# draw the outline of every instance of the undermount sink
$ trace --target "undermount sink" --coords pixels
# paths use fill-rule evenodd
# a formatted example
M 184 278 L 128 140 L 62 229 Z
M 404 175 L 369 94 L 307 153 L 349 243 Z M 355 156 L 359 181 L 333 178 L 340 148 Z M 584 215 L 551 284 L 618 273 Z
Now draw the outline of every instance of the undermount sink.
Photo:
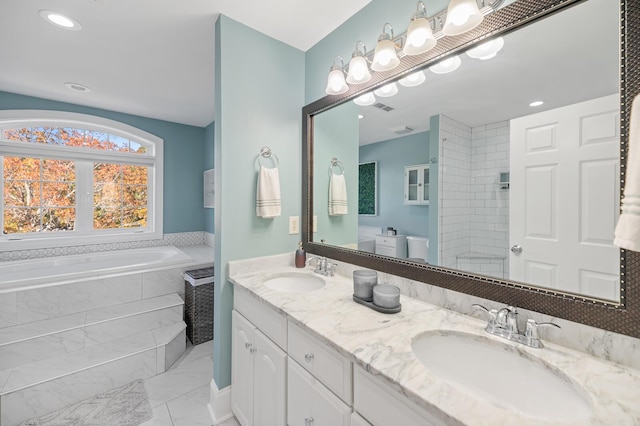
M 412 343 L 412 349 L 416 357 L 431 373 L 470 394 L 505 410 L 516 411 L 528 417 L 555 422 L 565 422 L 586 420 L 591 416 L 592 410 L 587 398 L 559 371 L 554 372 L 542 362 L 520 354 L 516 347 L 471 334 L 450 332 L 445 334 L 439 332 L 430 332 L 417 336 Z
M 290 273 L 280 274 L 269 277 L 264 281 L 264 285 L 270 289 L 284 292 L 297 293 L 301 293 L 314 291 L 323 288 L 326 283 L 322 278 L 306 273 L 296 273 L 292 272 Z

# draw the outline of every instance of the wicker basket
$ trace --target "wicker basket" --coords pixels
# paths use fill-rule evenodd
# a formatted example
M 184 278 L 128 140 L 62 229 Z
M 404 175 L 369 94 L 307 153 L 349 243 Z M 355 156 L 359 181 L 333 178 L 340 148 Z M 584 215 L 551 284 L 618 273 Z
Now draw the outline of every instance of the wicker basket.
M 214 267 L 195 270 L 185 272 L 185 321 L 187 325 L 186 333 L 193 346 L 213 339 L 213 315 L 214 293 Z

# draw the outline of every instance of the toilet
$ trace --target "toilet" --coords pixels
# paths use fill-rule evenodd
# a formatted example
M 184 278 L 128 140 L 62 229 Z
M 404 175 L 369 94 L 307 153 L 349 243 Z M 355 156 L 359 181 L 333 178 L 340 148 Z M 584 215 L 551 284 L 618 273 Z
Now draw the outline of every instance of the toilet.
M 412 260 L 422 262 L 428 262 L 428 254 L 429 240 L 427 237 L 415 236 L 407 236 L 408 254 L 408 260 Z

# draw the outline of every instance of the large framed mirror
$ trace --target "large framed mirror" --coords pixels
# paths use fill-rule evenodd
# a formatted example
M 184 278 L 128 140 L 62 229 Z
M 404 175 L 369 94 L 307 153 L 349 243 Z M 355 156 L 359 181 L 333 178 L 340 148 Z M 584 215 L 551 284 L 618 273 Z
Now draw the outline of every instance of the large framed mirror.
M 619 249 L 611 244 L 623 186 L 631 102 L 640 89 L 640 70 L 633 60 L 640 51 L 637 29 L 640 22 L 640 9 L 622 0 L 518 0 L 488 15 L 479 27 L 463 35 L 441 38 L 434 49 L 419 56 L 405 56 L 394 71 L 375 73 L 370 83 L 354 85 L 343 95 L 325 97 L 303 108 L 303 237 L 307 251 L 342 261 L 628 335 L 640 337 L 640 255 Z M 377 215 L 358 215 L 358 164 L 377 162 Z M 345 214 L 329 214 L 332 159 L 342 161 L 349 199 Z M 504 41 L 503 49 L 492 60 L 480 60 L 466 52 L 500 36 Z M 455 57 L 460 58 L 460 68 L 448 74 L 431 72 L 433 65 Z M 409 88 L 400 81 L 420 70 L 426 77 L 425 84 Z M 378 90 L 392 82 L 399 83 L 395 97 L 383 97 Z M 375 103 L 363 106 L 352 101 L 377 90 Z M 529 106 L 538 99 L 546 104 Z

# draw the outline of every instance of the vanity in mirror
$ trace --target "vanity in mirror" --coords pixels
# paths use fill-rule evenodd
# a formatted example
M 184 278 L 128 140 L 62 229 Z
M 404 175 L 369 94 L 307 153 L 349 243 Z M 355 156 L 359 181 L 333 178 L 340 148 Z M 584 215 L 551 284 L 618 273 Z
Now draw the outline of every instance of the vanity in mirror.
M 518 0 L 487 16 L 482 26 L 466 35 L 439 39 L 437 48 L 418 57 L 403 57 L 399 69 L 378 75 L 369 84 L 351 86 L 347 94 L 324 98 L 304 108 L 305 163 L 308 173 L 303 196 L 307 245 L 313 252 L 421 281 L 571 319 L 581 315 L 580 321 L 623 332 L 615 312 L 638 312 L 629 304 L 629 290 L 637 284 L 629 279 L 628 254 L 611 244 L 619 211 L 625 148 L 630 86 L 626 79 L 638 70 L 623 68 L 629 51 L 637 46 L 630 42 L 624 23 L 635 17 L 614 0 L 540 1 Z M 329 214 L 332 193 L 329 183 L 333 174 L 342 173 L 348 202 L 345 214 Z M 485 58 L 473 48 L 501 37 L 502 48 L 492 58 Z M 387 236 L 407 247 L 399 256 L 375 245 Z M 452 72 L 441 73 L 443 60 L 454 65 Z M 362 173 L 362 165 L 374 164 L 374 172 Z M 332 167 L 331 159 L 341 160 L 342 170 Z M 417 243 L 426 245 L 422 250 L 410 250 Z M 626 334 L 639 333 L 636 323 Z M 419 193 L 421 202 L 407 201 Z

